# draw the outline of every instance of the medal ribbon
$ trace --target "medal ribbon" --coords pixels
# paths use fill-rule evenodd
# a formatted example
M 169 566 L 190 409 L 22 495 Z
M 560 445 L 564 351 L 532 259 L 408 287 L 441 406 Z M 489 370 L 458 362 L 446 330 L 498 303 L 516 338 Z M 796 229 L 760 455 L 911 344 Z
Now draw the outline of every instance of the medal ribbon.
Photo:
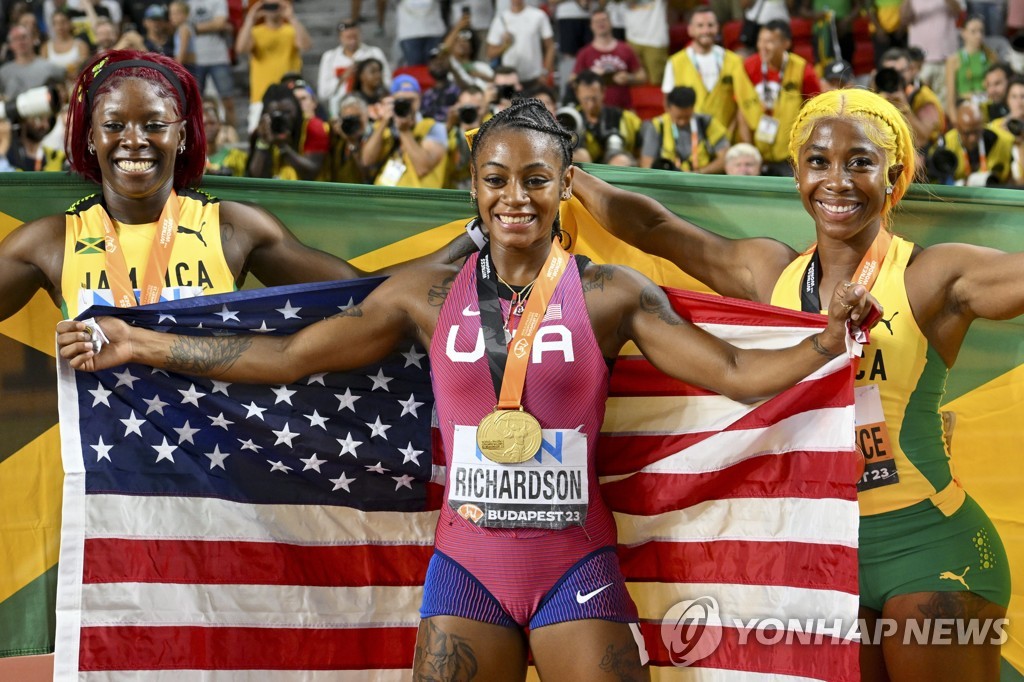
M 892 240 L 891 234 L 885 228 L 880 228 L 878 233 L 868 250 L 863 257 L 852 281 L 856 284 L 863 285 L 870 291 L 879 274 L 882 263 Z M 813 255 L 805 271 L 801 288 L 801 310 L 818 314 L 822 312 L 819 290 L 822 270 L 816 244 L 811 247 Z
M 555 236 L 548 256 L 528 299 L 511 348 L 498 341 L 503 332 L 496 276 L 489 247 L 479 256 L 477 278 L 478 302 L 487 354 L 498 400 L 496 409 L 521 409 L 526 372 L 534 338 L 540 326 L 549 301 L 569 262 L 570 258 Z
M 105 235 L 105 264 L 114 301 L 115 306 L 124 308 L 159 302 L 180 216 L 180 207 L 176 192 L 172 189 L 160 216 L 150 249 L 145 273 L 141 281 L 140 298 L 136 301 L 123 250 L 120 245 L 119 237 L 109 216 L 105 209 L 100 215 Z

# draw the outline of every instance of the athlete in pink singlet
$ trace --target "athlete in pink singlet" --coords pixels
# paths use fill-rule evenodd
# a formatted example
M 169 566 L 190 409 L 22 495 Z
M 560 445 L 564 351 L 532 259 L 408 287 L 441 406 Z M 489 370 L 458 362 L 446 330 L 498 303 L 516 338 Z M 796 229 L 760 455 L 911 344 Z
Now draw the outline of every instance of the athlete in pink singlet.
M 473 187 L 491 244 L 466 264 L 412 266 L 386 280 L 360 304 L 289 337 L 180 337 L 134 328 L 112 318 L 99 321 L 110 342 L 96 355 L 84 323 L 69 321 L 58 324 L 58 344 L 74 368 L 92 371 L 133 361 L 234 382 L 287 383 L 314 373 L 352 369 L 377 361 L 412 337 L 431 351 L 436 402 L 446 455 L 447 488 L 424 592 L 413 670 L 414 679 L 520 681 L 526 677 L 528 652 L 543 679 L 600 681 L 649 677 L 631 623 L 637 617 L 618 568 L 613 522 L 600 496 L 592 460 L 607 395 L 607 359 L 615 358 L 624 344 L 633 340 L 653 365 L 673 377 L 740 400 L 757 400 L 784 390 L 845 351 L 845 321 L 863 319 L 871 303 L 863 286 L 837 286 L 830 305 L 829 327 L 795 346 L 777 350 L 737 349 L 679 318 L 662 290 L 631 268 L 586 263 L 567 256 L 558 245 L 557 207 L 572 191 L 572 138 L 537 100 L 522 100 L 481 125 L 473 149 Z M 534 442 L 518 409 L 509 407 L 505 390 L 520 361 L 525 367 L 521 407 L 538 418 L 540 431 Z M 504 399 L 496 420 L 480 423 L 495 407 L 499 393 Z M 524 458 L 511 460 L 504 455 L 518 449 Z

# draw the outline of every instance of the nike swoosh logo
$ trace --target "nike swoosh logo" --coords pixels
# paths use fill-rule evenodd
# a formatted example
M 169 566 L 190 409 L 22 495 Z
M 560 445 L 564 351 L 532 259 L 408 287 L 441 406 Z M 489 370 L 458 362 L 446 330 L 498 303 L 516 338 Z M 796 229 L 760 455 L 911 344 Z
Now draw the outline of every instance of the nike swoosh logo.
M 612 582 L 605 585 L 583 595 L 579 590 L 576 594 L 576 600 L 578 604 L 584 604 L 606 589 L 612 586 Z
M 461 313 L 465 316 L 479 316 L 480 312 L 477 310 L 472 310 L 470 305 L 467 305 Z

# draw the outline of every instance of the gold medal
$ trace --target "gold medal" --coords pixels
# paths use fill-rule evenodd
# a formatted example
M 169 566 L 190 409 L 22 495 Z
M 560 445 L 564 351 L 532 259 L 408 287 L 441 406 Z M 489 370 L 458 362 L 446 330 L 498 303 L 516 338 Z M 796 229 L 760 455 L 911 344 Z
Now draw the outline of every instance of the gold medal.
M 503 464 L 522 463 L 534 457 L 540 449 L 542 440 L 542 429 L 536 418 L 524 410 L 496 409 L 481 420 L 477 430 L 477 444 L 481 452 L 492 461 Z

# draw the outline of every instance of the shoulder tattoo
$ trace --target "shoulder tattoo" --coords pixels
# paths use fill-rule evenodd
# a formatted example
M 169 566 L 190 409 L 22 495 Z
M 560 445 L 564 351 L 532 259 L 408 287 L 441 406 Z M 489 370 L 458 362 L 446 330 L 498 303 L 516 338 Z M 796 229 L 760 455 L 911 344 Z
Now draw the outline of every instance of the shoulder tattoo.
M 352 305 L 331 316 L 331 318 L 352 317 L 363 317 L 363 312 L 361 308 L 361 304 L 355 304 L 357 305 Z
M 664 292 L 658 287 L 654 285 L 647 285 L 640 293 L 640 307 L 643 312 L 655 315 L 660 319 L 667 324 L 675 326 L 682 325 L 684 321 L 672 308 Z
M 221 370 L 229 368 L 252 344 L 251 337 L 241 336 L 206 337 L 179 336 L 172 343 L 166 361 L 166 369 L 187 374 L 209 375 Z
M 455 274 L 447 276 L 442 282 L 431 285 L 427 295 L 427 300 L 430 306 L 439 307 L 445 302 L 455 278 Z
M 598 288 L 603 292 L 606 281 L 611 280 L 614 272 L 614 267 L 609 265 L 596 265 L 595 267 L 585 269 L 582 285 L 583 291 L 585 293 Z

